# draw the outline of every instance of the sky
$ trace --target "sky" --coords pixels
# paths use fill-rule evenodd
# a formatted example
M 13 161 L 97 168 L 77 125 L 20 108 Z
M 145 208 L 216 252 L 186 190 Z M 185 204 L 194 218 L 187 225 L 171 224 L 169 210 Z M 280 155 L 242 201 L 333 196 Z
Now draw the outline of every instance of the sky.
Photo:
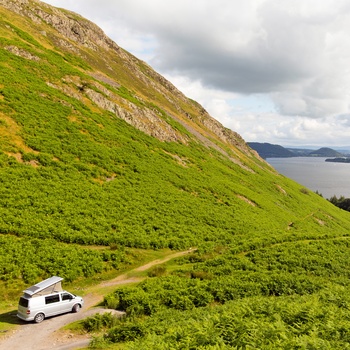
M 44 0 L 49 4 L 76 12 L 100 26 L 108 36 L 120 46 L 146 62 L 170 81 L 187 96 L 199 102 L 211 115 L 225 126 L 237 132 L 248 142 L 265 142 L 290 147 L 350 147 L 350 2 L 346 0 L 159 0 Z

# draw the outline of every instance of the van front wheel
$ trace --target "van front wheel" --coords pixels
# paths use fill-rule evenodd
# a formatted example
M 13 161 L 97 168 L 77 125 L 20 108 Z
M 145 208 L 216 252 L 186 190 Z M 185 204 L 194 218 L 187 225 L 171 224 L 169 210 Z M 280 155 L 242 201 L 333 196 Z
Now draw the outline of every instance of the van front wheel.
M 75 313 L 79 312 L 80 308 L 80 305 L 79 304 L 75 304 L 73 307 L 72 311 Z
M 43 313 L 38 313 L 35 317 L 34 319 L 35 323 L 41 323 L 44 319 L 45 317 Z

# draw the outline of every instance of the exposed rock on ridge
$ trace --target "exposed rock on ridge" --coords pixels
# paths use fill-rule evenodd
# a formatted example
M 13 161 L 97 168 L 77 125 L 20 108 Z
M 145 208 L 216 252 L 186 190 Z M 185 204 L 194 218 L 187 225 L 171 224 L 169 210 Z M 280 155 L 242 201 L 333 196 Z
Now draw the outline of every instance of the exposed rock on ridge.
M 107 50 L 110 49 L 118 50 L 119 46 L 106 36 L 102 30 L 96 25 L 77 14 L 70 12 L 61 10 L 37 0 L 0 0 L 0 4 L 6 8 L 21 15 L 25 15 L 37 23 L 44 22 L 52 26 L 61 34 L 68 39 L 72 40 L 91 49 L 96 50 L 100 47 Z
M 131 103 L 128 103 L 129 111 L 121 107 L 117 104 L 96 91 L 91 89 L 86 89 L 87 96 L 102 109 L 107 110 L 124 120 L 138 129 L 162 141 L 179 141 L 186 142 L 185 138 L 181 135 L 176 133 L 168 124 L 149 109 L 143 109 L 136 106 Z
M 10 52 L 16 55 L 17 56 L 24 57 L 24 58 L 36 61 L 39 61 L 40 59 L 40 58 L 26 51 L 15 46 L 11 45 L 12 46 L 6 46 L 5 49 Z

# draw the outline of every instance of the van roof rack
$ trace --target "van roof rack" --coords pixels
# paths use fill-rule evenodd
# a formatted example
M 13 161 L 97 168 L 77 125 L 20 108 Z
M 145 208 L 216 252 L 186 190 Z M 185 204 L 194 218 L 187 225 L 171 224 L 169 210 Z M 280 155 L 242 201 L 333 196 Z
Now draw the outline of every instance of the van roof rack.
M 40 282 L 30 287 L 24 291 L 24 293 L 29 295 L 32 296 L 46 289 L 59 283 L 64 279 L 62 278 L 57 276 L 53 276 Z

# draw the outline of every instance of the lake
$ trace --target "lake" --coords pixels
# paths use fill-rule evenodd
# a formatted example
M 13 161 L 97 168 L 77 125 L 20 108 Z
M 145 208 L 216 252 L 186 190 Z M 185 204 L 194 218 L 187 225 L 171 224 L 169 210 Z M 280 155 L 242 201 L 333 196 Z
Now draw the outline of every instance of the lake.
M 293 157 L 291 158 L 268 158 L 265 160 L 280 173 L 290 178 L 309 189 L 315 192 L 318 191 L 325 198 L 330 198 L 334 195 L 350 198 L 350 163 L 343 163 L 325 162 L 326 158 L 320 157 Z

